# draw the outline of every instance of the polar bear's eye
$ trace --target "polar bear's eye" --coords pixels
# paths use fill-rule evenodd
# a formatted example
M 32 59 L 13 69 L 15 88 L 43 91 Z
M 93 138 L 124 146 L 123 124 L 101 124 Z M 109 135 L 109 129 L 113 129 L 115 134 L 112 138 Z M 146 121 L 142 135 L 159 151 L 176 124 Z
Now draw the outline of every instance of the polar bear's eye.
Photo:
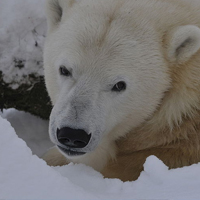
M 59 70 L 61 75 L 66 76 L 71 76 L 71 72 L 64 66 L 60 66 L 60 69 Z
M 112 89 L 112 91 L 119 92 L 126 90 L 126 83 L 123 81 L 118 82 L 117 85 L 116 83 Z

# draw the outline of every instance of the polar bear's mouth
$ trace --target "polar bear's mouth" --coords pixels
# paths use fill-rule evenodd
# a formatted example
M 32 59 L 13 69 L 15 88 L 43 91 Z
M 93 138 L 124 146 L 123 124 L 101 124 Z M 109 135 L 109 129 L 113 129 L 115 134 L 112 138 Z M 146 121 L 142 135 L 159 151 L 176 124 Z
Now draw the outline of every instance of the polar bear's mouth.
M 63 151 L 63 153 L 68 155 L 66 156 L 80 156 L 86 154 L 86 152 L 75 151 L 68 149 L 58 146 L 59 150 L 61 150 L 62 153 Z

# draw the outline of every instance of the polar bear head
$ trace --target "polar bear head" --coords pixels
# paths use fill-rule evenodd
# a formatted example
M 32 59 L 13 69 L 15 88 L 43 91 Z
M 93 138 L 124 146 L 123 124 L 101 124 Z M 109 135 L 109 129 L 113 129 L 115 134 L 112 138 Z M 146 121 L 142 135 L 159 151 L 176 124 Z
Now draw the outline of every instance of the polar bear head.
M 54 107 L 51 114 L 50 121 L 50 136 L 52 141 L 57 145 L 59 149 L 67 158 L 72 160 L 85 159 L 90 158 L 96 151 L 95 156 L 99 156 L 107 154 L 114 155 L 114 150 L 113 145 L 116 140 L 124 136 L 133 129 L 139 126 L 152 117 L 159 108 L 167 91 L 172 87 L 172 79 L 169 66 L 175 63 L 181 63 L 186 62 L 200 49 L 200 31 L 198 27 L 191 25 L 176 27 L 171 26 L 169 32 L 162 30 L 159 31 L 152 20 L 153 17 L 146 13 L 142 8 L 140 2 L 131 0 L 122 1 L 118 0 L 82 0 L 78 1 L 72 0 L 47 0 L 48 35 L 46 41 L 44 53 L 44 64 L 46 85 Z M 138 9 L 141 9 L 138 14 Z

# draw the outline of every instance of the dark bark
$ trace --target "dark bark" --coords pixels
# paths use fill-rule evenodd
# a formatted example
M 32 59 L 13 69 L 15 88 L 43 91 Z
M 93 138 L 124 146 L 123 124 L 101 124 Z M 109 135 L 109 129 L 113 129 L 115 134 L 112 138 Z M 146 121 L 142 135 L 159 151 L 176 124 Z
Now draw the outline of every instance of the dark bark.
M 44 119 L 48 119 L 52 108 L 51 104 L 50 99 L 47 93 L 44 81 L 44 77 L 40 76 L 41 77 L 36 77 L 33 75 L 29 75 L 30 79 L 34 80 L 32 85 L 28 85 L 24 84 L 19 87 L 19 88 L 15 90 L 9 87 L 9 84 L 5 83 L 3 80 L 3 76 L 1 70 L 0 73 L 0 108 L 1 110 L 11 108 L 15 108 L 18 110 L 24 111 L 40 117 Z

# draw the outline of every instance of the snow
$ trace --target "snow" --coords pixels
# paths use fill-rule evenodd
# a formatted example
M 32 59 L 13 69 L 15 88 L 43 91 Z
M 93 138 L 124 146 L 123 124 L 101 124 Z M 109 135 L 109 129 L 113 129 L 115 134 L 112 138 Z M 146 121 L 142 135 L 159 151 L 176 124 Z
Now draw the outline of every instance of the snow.
M 102 199 L 172 199 L 191 200 L 200 198 L 200 164 L 195 164 L 191 166 L 178 169 L 169 170 L 159 159 L 154 156 L 150 156 L 146 161 L 144 165 L 144 170 L 136 181 L 124 183 L 117 179 L 106 179 L 98 172 L 87 166 L 80 164 L 70 164 L 66 166 L 58 167 L 48 167 L 45 162 L 37 156 L 32 154 L 32 152 L 23 139 L 18 138 L 22 136 L 38 155 L 40 155 L 51 146 L 47 137 L 48 122 L 42 120 L 27 113 L 17 111 L 13 109 L 5 110 L 2 116 L 6 119 L 0 118 L 0 199 Z M 11 126 L 15 127 L 18 137 L 15 132 Z M 35 151 L 36 147 L 40 150 Z M 11 124 L 6 120 L 7 118 Z M 43 143 L 43 149 L 41 147 Z
M 32 152 L 36 155 L 40 157 L 51 147 L 53 146 L 49 138 L 48 131 L 48 121 L 43 120 L 28 113 L 27 113 L 13 109 L 9 109 L 0 114 L 1 116 L 6 119 L 11 123 L 12 127 L 14 127 L 16 132 L 19 137 L 26 141 L 28 147 L 31 148 Z
M 1 70 L 3 73 L 3 78 L 6 83 L 9 83 L 12 88 L 16 88 L 23 83 L 31 84 L 31 80 L 28 75 L 33 74 L 37 77 L 43 75 L 42 62 L 42 51 L 44 43 L 44 39 L 46 34 L 46 21 L 44 13 L 44 0 L 1 0 L 0 3 L 0 61 Z M 25 67 L 21 68 L 23 64 Z

